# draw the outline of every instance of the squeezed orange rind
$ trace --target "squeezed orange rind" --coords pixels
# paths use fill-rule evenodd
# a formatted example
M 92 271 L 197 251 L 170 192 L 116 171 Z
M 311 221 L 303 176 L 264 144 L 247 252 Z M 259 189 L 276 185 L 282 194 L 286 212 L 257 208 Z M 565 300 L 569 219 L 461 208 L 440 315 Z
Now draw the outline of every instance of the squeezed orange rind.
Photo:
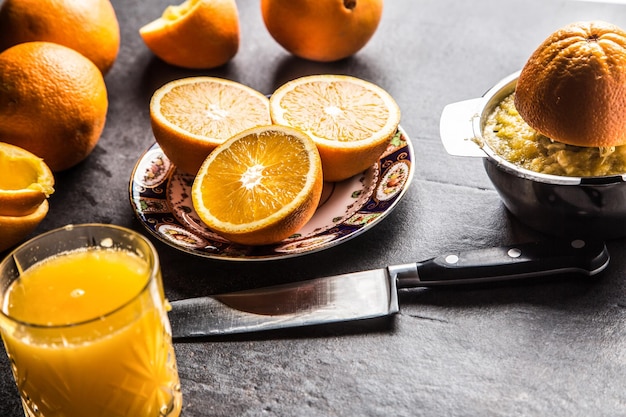
M 47 199 L 54 191 L 54 180 L 53 173 L 43 160 L 30 152 L 17 146 L 6 143 L 0 141 L 0 251 L 5 250 L 18 243 L 34 230 L 47 214 L 49 207 Z
M 198 69 L 208 69 L 220 66 L 228 62 L 237 53 L 239 46 L 239 24 L 237 7 L 234 0 L 187 0 L 181 4 L 168 6 L 160 17 L 140 28 L 139 33 L 147 47 L 158 57 L 168 64 L 185 68 Z

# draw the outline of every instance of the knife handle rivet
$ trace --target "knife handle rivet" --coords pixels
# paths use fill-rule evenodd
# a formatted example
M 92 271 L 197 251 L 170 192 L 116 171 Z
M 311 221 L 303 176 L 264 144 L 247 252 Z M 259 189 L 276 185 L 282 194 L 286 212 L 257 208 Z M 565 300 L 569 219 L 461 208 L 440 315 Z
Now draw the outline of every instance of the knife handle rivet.
M 459 261 L 459 257 L 457 255 L 451 254 L 453 255 L 447 255 L 445 258 L 445 262 L 449 264 L 455 264 Z
M 521 256 L 522 252 L 520 249 L 516 248 L 510 248 L 507 253 L 509 257 L 513 258 L 517 258 Z

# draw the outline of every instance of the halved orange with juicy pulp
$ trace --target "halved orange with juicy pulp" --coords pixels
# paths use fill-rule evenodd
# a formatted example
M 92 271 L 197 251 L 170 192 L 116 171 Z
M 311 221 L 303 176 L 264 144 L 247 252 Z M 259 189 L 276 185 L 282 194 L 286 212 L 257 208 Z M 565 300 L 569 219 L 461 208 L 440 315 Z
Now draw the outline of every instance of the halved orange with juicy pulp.
M 341 75 L 313 75 L 299 78 L 286 83 L 277 89 L 270 98 L 270 114 L 274 123 L 293 127 L 307 133 L 315 142 L 321 155 L 325 181 L 340 181 L 364 171 L 375 163 L 386 148 L 396 132 L 400 121 L 400 109 L 391 95 L 379 86 L 358 78 Z
M 276 243 L 296 233 L 313 215 L 319 203 L 323 185 L 323 175 L 320 157 L 315 143 L 303 132 L 289 127 L 271 125 L 253 128 L 236 135 L 215 149 L 207 158 L 198 172 L 192 187 L 192 199 L 195 210 L 204 223 L 217 233 L 233 242 L 248 245 L 259 245 Z
M 150 104 L 150 113 L 153 133 L 157 142 L 171 162 L 181 170 L 190 174 L 195 174 L 211 151 L 232 136 L 252 127 L 270 124 L 269 101 L 267 97 L 252 88 L 236 82 L 220 78 L 199 76 L 175 80 L 164 85 L 154 92 Z

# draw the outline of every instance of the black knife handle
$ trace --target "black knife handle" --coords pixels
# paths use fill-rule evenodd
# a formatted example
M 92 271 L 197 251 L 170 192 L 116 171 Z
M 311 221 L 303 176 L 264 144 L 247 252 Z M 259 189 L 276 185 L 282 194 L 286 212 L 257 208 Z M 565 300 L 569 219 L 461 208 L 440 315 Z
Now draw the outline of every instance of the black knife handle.
M 559 240 L 527 243 L 507 246 L 449 253 L 415 264 L 413 270 L 406 269 L 407 265 L 389 268 L 390 272 L 396 275 L 397 285 L 402 288 L 499 281 L 566 273 L 584 274 L 589 276 L 597 274 L 606 268 L 610 258 L 604 241 L 577 239 L 573 240 Z

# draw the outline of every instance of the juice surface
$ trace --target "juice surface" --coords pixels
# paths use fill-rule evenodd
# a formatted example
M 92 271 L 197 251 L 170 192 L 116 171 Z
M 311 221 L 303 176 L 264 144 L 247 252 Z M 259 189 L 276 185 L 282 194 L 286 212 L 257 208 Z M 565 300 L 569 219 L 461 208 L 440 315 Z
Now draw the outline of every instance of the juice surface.
M 26 323 L 52 325 L 78 323 L 104 315 L 118 308 L 136 296 L 148 282 L 150 273 L 148 264 L 137 256 L 124 251 L 99 249 L 78 251 L 48 259 L 30 268 L 17 280 L 11 285 L 6 297 L 4 311 L 13 318 Z
M 181 395 L 173 348 L 160 293 L 156 284 L 143 291 L 149 279 L 150 268 L 145 261 L 127 252 L 97 249 L 70 253 L 44 262 L 26 271 L 19 280 L 10 287 L 3 307 L 5 312 L 24 322 L 44 324 L 60 324 L 80 322 L 99 317 L 113 310 L 118 310 L 115 314 L 76 326 L 45 329 L 20 328 L 3 336 L 8 355 L 15 364 L 14 375 L 24 405 L 36 415 L 46 417 L 132 417 L 178 416 L 181 408 Z

